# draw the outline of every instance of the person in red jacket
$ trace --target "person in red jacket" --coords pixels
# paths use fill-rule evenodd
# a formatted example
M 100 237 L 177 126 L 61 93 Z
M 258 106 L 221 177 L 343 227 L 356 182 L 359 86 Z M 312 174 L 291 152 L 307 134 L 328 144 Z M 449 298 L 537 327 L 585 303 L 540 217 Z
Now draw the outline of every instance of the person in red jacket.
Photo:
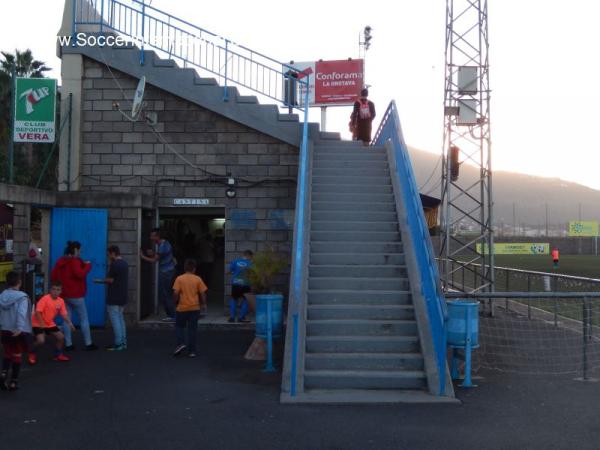
M 560 257 L 559 249 L 556 247 L 554 247 L 551 253 L 553 261 L 553 268 L 555 269 L 559 267 L 559 255 Z
M 63 256 L 59 258 L 51 272 L 51 281 L 60 281 L 62 284 L 62 294 L 65 301 L 70 310 L 70 315 L 72 318 L 75 311 L 80 318 L 80 328 L 84 337 L 85 346 L 85 350 L 97 350 L 97 346 L 92 341 L 87 311 L 85 303 L 86 286 L 86 277 L 92 267 L 89 261 L 84 261 L 80 258 L 81 244 L 76 241 L 69 241 L 66 248 Z M 69 351 L 75 349 L 72 340 L 71 329 L 64 323 L 63 330 L 65 338 L 65 350 Z

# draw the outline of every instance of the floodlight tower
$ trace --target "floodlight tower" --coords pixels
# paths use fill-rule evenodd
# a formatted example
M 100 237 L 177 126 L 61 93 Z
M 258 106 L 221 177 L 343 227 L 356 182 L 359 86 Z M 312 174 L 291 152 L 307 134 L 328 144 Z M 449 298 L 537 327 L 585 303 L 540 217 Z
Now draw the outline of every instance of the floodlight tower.
M 367 88 L 371 86 L 366 84 L 366 54 L 370 47 L 372 38 L 372 27 L 368 25 L 363 28 L 362 37 L 359 33 L 359 58 L 363 59 L 363 87 Z
M 490 109 L 488 15 L 487 0 L 446 0 L 446 19 L 444 135 L 441 194 L 442 199 L 440 256 L 442 281 L 446 290 L 453 287 L 469 292 L 494 291 L 493 219 L 492 170 L 490 120 Z M 478 175 L 475 179 L 461 176 L 459 168 L 462 163 L 475 167 Z M 462 278 L 453 274 L 463 270 L 468 274 L 463 285 Z

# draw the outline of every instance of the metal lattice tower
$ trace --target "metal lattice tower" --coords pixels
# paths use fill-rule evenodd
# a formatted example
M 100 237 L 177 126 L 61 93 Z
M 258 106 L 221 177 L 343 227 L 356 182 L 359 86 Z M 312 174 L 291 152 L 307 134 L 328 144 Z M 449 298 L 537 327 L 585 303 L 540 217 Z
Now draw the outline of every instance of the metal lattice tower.
M 444 112 L 445 122 L 442 174 L 442 185 L 441 242 L 440 251 L 442 280 L 445 290 L 454 287 L 466 291 L 494 291 L 494 272 L 493 237 L 492 161 L 491 155 L 488 20 L 487 0 L 446 0 L 446 32 L 445 67 L 446 71 Z M 476 167 L 478 176 L 474 179 L 459 173 L 461 163 Z M 467 274 L 464 285 L 454 274 L 464 270 Z M 479 245 L 480 253 L 476 252 Z

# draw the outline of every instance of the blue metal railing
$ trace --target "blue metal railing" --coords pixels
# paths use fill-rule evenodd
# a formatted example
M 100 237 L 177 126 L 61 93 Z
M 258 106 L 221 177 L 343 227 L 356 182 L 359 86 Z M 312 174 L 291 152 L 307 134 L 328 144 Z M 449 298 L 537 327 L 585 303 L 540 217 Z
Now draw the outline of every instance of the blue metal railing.
M 292 354 L 290 376 L 290 397 L 296 397 L 299 363 L 299 327 L 304 324 L 304 314 L 305 308 L 307 268 L 306 255 L 307 237 L 309 233 L 308 226 L 308 207 L 309 177 L 308 130 L 307 113 L 303 126 L 303 137 L 300 155 L 298 174 L 296 207 L 294 229 L 293 263 L 291 277 L 289 310 L 292 315 Z M 309 96 L 309 89 L 304 89 L 304 104 L 308 106 Z
M 140 47 L 140 62 L 144 65 L 144 48 L 148 46 L 165 53 L 168 58 L 179 60 L 185 67 L 190 66 L 199 68 L 215 75 L 220 78 L 224 86 L 224 100 L 228 100 L 227 85 L 231 82 L 289 106 L 302 110 L 306 113 L 306 108 L 299 104 L 287 104 L 285 95 L 286 89 L 293 98 L 299 98 L 299 93 L 303 94 L 308 85 L 307 80 L 290 77 L 290 73 L 295 74 L 300 71 L 288 64 L 283 63 L 188 22 L 149 5 L 146 1 L 134 0 L 74 0 L 73 7 L 72 42 L 76 42 L 75 37 L 80 29 L 98 26 L 98 32 L 115 32 L 125 37 Z
M 446 333 L 445 329 L 446 311 L 446 306 L 439 282 L 439 275 L 436 261 L 418 189 L 407 148 L 402 133 L 399 116 L 395 102 L 391 100 L 372 142 L 375 145 L 384 145 L 387 140 L 391 141 L 396 161 L 396 176 L 402 192 L 403 200 L 407 213 L 407 220 L 421 283 L 421 292 L 426 303 L 426 308 L 429 319 L 439 378 L 439 389 L 440 395 L 444 395 L 446 380 Z

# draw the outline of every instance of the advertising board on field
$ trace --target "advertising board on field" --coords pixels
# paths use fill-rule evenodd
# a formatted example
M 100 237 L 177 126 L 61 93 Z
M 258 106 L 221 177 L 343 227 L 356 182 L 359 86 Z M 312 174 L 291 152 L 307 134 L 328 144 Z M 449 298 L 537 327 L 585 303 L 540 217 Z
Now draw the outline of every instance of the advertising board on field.
M 550 255 L 550 243 L 494 243 L 494 255 Z M 482 254 L 482 245 L 477 243 L 476 249 L 478 253 Z M 486 249 L 487 251 L 487 244 Z
M 568 234 L 569 237 L 593 237 L 598 236 L 599 227 L 597 221 L 569 221 Z

